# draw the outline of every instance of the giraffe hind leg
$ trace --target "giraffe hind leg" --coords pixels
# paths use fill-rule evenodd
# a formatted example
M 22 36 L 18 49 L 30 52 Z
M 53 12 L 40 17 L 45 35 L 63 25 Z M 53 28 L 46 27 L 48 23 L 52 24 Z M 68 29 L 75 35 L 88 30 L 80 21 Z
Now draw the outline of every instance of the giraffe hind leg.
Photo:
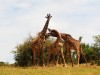
M 47 61 L 47 65 L 49 65 L 50 55 L 50 51 L 48 52 Z
M 67 67 L 66 64 L 64 55 L 63 51 L 63 47 L 61 50 L 61 53 L 63 61 L 63 67 Z
M 77 51 L 77 58 L 78 64 L 79 66 L 80 58 L 80 53 L 81 52 Z
M 84 53 L 82 49 L 81 48 L 81 53 L 86 63 L 87 66 L 87 61 Z
M 36 65 L 36 54 L 34 52 L 33 57 L 33 63 L 35 67 Z
M 70 57 L 72 65 L 73 68 L 73 58 L 71 54 L 71 50 L 69 50 Z
M 42 66 L 45 67 L 44 56 L 44 50 L 42 50 Z
M 55 57 L 56 61 L 56 67 L 58 67 L 58 62 L 59 56 L 58 53 Z

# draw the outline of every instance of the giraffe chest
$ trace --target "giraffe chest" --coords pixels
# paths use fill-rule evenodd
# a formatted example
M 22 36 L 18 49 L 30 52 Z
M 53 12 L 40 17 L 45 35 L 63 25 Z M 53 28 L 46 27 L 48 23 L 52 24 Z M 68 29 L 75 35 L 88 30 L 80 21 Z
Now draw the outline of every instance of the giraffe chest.
M 63 44 L 59 42 L 60 43 L 54 43 L 52 44 L 53 48 L 60 48 L 64 45 Z
M 37 49 L 38 49 L 42 48 L 45 42 L 45 41 L 41 39 L 37 39 L 33 42 L 32 43 L 33 47 Z
M 52 53 L 57 53 L 61 50 L 62 46 L 62 43 L 56 43 L 58 44 L 54 43 L 52 45 L 51 43 L 50 49 Z

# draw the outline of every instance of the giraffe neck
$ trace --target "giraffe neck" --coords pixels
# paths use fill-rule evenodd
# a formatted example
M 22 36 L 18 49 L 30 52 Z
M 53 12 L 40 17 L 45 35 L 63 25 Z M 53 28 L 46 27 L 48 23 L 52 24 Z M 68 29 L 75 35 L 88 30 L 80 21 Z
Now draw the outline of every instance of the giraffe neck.
M 42 31 L 41 30 L 42 35 L 45 35 L 47 31 L 48 26 L 50 19 L 47 19 L 47 20 L 44 27 Z
M 56 30 L 52 30 L 51 33 L 51 35 L 56 37 L 57 37 L 57 40 L 55 41 L 56 43 L 61 42 L 61 37 L 60 33 Z M 52 35 L 52 34 L 53 34 L 54 35 Z
M 61 36 L 59 32 L 57 32 L 57 38 L 56 42 L 59 43 L 57 42 L 61 42 Z
M 57 41 L 59 41 L 60 38 L 61 40 L 61 38 L 65 41 L 67 42 L 73 39 L 74 41 L 74 38 L 69 34 L 61 33 L 57 34 L 59 33 L 55 30 L 51 30 L 53 31 L 53 35 L 51 32 L 50 36 L 57 37 L 58 37 Z

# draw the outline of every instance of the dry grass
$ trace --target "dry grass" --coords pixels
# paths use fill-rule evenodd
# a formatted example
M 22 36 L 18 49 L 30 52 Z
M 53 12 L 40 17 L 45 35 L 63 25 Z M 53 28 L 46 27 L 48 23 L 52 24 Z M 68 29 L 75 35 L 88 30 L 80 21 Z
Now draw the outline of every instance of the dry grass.
M 6 66 L 2 67 L 4 66 L 0 67 L 0 75 L 100 75 L 100 66 L 87 66 L 83 64 L 84 65 L 82 65 L 71 67 L 71 65 L 68 65 L 68 67 L 62 67 L 61 65 L 58 67 L 44 67 L 46 68 L 42 67 L 23 67 L 25 68 L 21 67 L 6 67 L 8 66 L 4 67 Z

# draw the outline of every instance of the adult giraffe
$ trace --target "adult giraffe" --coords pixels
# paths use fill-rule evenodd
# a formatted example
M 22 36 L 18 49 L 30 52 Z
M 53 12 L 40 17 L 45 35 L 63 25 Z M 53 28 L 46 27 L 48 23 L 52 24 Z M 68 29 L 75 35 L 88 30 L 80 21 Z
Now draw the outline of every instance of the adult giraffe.
M 70 53 L 71 63 L 72 61 L 72 68 L 73 66 L 73 61 L 71 53 L 71 50 L 76 50 L 78 63 L 79 66 L 80 56 L 80 52 L 85 60 L 87 66 L 87 63 L 84 53 L 83 53 L 81 45 L 79 40 L 74 39 L 70 34 L 60 33 L 61 35 L 61 37 L 64 41 L 64 46 L 66 50 L 66 51 Z M 57 35 L 58 34 L 54 33 L 49 34 L 55 37 L 57 37 Z M 52 31 L 54 29 L 50 29 L 48 28 L 49 31 Z
M 45 34 L 46 34 L 49 22 L 52 16 L 49 14 L 47 14 L 47 18 L 46 16 L 47 20 L 45 24 L 43 29 L 38 35 L 32 42 L 32 46 L 33 46 L 32 50 L 33 54 L 33 64 L 36 65 L 37 64 L 36 62 L 37 56 L 38 58 L 41 54 L 42 56 L 42 60 L 43 64 L 42 64 L 45 68 L 44 59 L 44 50 L 45 38 Z
M 48 61 L 47 62 L 49 63 L 50 56 L 52 53 L 53 56 L 55 65 L 58 66 L 58 60 L 60 52 L 63 60 L 63 64 L 64 68 L 66 65 L 63 52 L 63 48 L 62 39 L 60 33 L 56 30 L 50 30 L 52 31 L 48 31 L 52 34 L 52 33 L 56 33 L 57 38 L 56 41 L 51 44 L 50 43 L 48 54 Z M 48 33 L 46 34 L 50 36 L 53 36 Z

